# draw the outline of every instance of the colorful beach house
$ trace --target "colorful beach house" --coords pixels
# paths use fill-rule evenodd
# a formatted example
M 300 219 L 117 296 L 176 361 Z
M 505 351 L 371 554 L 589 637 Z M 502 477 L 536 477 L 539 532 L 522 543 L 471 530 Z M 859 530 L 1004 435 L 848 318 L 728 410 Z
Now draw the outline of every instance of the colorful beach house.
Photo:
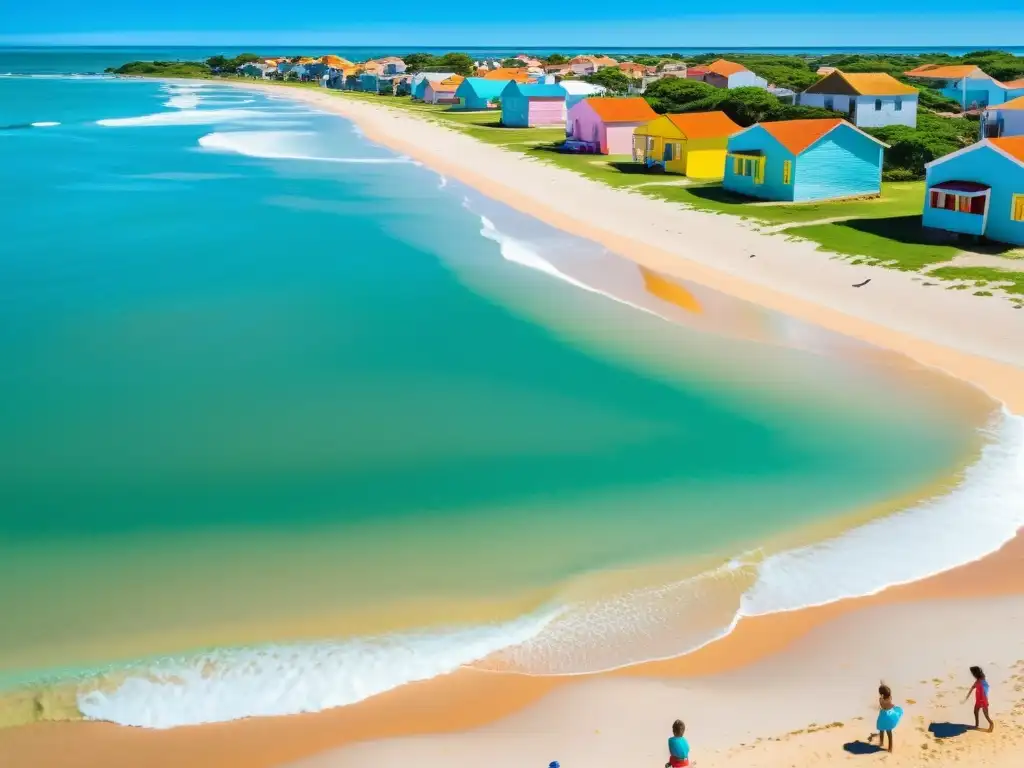
M 458 88 L 465 79 L 457 74 L 443 80 L 428 80 L 427 85 L 424 91 L 424 102 L 430 104 L 447 104 L 451 105 L 459 103 L 456 94 Z
M 927 228 L 989 239 L 998 242 L 1024 246 L 1024 136 L 986 139 L 926 164 L 926 195 L 922 224 Z
M 908 77 L 924 81 L 936 88 L 945 96 L 957 101 L 964 110 L 982 109 L 989 106 L 1002 104 L 1024 95 L 1024 81 L 1020 80 L 1003 83 L 990 76 L 975 65 L 944 65 L 926 64 L 904 73 Z
M 639 97 L 623 98 L 591 97 L 578 102 L 568 113 L 569 139 L 604 155 L 631 155 L 633 147 L 633 134 L 635 129 L 655 119 L 657 115 L 645 100 Z
M 502 81 L 507 82 L 512 80 L 524 83 L 530 81 L 531 78 L 527 70 L 523 68 L 499 68 L 489 71 L 482 76 L 486 79 Z
M 584 55 L 577 56 L 570 60 L 569 65 L 571 72 L 578 76 L 584 76 L 593 74 L 603 68 L 616 66 L 618 62 L 616 60 L 606 56 L 597 56 Z
M 511 81 L 506 84 L 500 96 L 502 114 L 501 121 L 503 125 L 510 127 L 547 127 L 556 126 L 560 127 L 566 123 L 567 116 L 566 103 L 566 93 L 559 84 L 534 84 Z
M 634 133 L 634 160 L 644 163 L 648 168 L 659 167 L 666 171 L 703 179 L 720 179 L 724 177 L 728 139 L 743 129 L 721 111 L 710 112 L 663 115 L 637 128 Z
M 475 77 L 468 77 L 461 82 L 455 92 L 459 107 L 466 110 L 484 110 L 496 108 L 496 103 L 500 97 L 503 90 L 509 81 L 492 80 Z
M 880 194 L 883 154 L 886 145 L 844 120 L 824 118 L 757 123 L 729 138 L 723 187 L 735 193 L 760 199 L 780 201 L 811 201 L 875 195 Z
M 1003 104 L 986 108 L 983 112 L 980 123 L 980 138 L 997 138 L 1005 136 L 1024 136 L 1024 95 Z
M 834 70 L 800 94 L 799 103 L 804 106 L 819 107 L 845 113 L 848 120 L 859 127 L 881 127 L 891 125 L 902 125 L 914 128 L 917 122 L 918 90 L 897 80 L 887 73 L 845 73 L 839 70 Z
M 429 81 L 434 80 L 439 82 L 455 75 L 455 72 L 421 72 L 413 75 L 410 85 L 410 94 L 413 100 L 423 101 L 426 89 Z
M 766 80 L 760 77 L 741 64 L 723 59 L 718 59 L 705 67 L 702 79 L 706 82 L 719 88 L 732 89 L 742 87 L 750 87 L 767 88 L 768 84 Z M 691 77 L 688 71 L 687 78 Z

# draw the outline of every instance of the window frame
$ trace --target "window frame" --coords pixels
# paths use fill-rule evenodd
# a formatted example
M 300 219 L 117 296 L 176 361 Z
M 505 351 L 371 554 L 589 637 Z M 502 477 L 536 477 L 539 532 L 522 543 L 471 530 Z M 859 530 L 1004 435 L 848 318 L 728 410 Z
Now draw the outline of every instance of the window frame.
M 1010 221 L 1016 223 L 1024 223 L 1024 193 L 1015 193 L 1011 195 L 1011 200 Z M 1020 218 L 1017 218 L 1017 213 L 1018 205 L 1020 208 Z
M 792 185 L 792 160 L 784 160 L 782 168 L 782 183 L 785 185 Z

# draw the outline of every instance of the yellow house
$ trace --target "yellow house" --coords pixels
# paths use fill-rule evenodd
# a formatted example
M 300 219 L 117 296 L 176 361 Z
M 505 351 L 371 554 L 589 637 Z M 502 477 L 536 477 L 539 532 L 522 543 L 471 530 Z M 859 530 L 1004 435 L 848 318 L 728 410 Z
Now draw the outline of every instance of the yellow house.
M 634 129 L 634 161 L 643 162 L 648 168 L 658 166 L 668 172 L 677 173 L 700 179 L 722 179 L 725 173 L 726 151 L 729 137 L 743 129 L 721 111 L 664 115 Z

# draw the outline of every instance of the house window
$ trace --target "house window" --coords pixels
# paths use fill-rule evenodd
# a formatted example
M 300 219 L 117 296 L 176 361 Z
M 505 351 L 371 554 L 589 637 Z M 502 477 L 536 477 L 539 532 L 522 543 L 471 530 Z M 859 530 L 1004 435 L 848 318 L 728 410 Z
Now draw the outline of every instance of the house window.
M 783 161 L 782 176 L 782 182 L 787 185 L 791 184 L 792 178 L 792 161 L 788 160 Z
M 1011 220 L 1017 222 L 1024 222 L 1024 194 L 1014 194 L 1012 200 Z
M 902 111 L 903 105 L 902 99 L 897 97 L 894 101 L 894 111 Z
M 939 190 L 930 190 L 930 207 L 934 209 L 941 209 L 956 212 L 975 215 L 984 215 L 986 207 L 986 195 L 959 195 Z M 1024 220 L 1024 212 L 1022 212 L 1022 220 Z
M 824 98 L 824 108 L 830 110 L 834 109 L 834 101 L 833 97 L 829 96 Z
M 882 100 L 880 99 L 876 99 L 875 102 L 875 111 L 881 111 L 882 109 Z
M 764 183 L 764 166 L 765 160 L 763 156 L 751 155 L 732 155 L 733 167 L 733 173 L 737 176 L 751 177 L 756 185 Z

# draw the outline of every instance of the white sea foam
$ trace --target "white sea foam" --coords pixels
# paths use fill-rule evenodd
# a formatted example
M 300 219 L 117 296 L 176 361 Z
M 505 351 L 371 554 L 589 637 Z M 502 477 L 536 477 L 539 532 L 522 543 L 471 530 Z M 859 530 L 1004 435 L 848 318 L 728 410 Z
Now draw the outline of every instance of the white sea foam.
M 38 122 L 33 122 L 31 125 L 34 127 L 52 127 L 59 126 L 61 122 L 47 121 L 42 121 Z
M 171 96 L 162 106 L 177 109 L 195 109 L 199 104 L 201 99 L 197 92 L 189 92 Z
M 1024 418 L 1004 410 L 977 462 L 969 468 L 960 484 L 950 492 L 893 515 L 873 521 L 826 542 L 773 555 L 761 565 L 758 580 L 742 601 L 741 613 L 748 616 L 786 611 L 877 593 L 890 586 L 912 582 L 982 558 L 1012 539 L 1024 523 Z
M 523 642 L 542 631 L 557 613 L 551 611 L 505 623 L 451 631 L 340 642 L 223 650 L 184 659 L 167 660 L 132 674 L 109 693 L 97 689 L 79 695 L 78 708 L 87 718 L 143 727 L 161 729 L 251 717 L 296 714 L 352 704 L 408 683 L 446 674 L 508 646 Z
M 208 110 L 182 109 L 178 110 L 126 118 L 112 118 L 98 120 L 96 124 L 107 127 L 140 127 L 219 124 L 239 122 L 255 119 L 265 119 L 275 113 L 249 109 L 212 109 Z
M 234 153 L 257 158 L 301 160 L 334 163 L 381 164 L 409 163 L 409 157 L 386 157 L 382 158 L 358 157 L 335 157 L 312 154 L 308 148 L 310 137 L 316 136 L 314 132 L 271 130 L 269 131 L 249 131 L 217 132 L 205 135 L 199 139 L 199 145 L 206 150 Z
M 481 214 L 480 218 L 482 226 L 480 233 L 486 238 L 498 243 L 502 257 L 509 261 L 546 274 L 589 292 L 601 295 L 614 301 L 655 316 L 661 317 L 651 310 L 589 285 L 566 274 L 545 259 L 528 243 L 517 239 L 498 230 L 491 220 Z M 464 199 L 464 207 L 469 207 L 469 199 Z

